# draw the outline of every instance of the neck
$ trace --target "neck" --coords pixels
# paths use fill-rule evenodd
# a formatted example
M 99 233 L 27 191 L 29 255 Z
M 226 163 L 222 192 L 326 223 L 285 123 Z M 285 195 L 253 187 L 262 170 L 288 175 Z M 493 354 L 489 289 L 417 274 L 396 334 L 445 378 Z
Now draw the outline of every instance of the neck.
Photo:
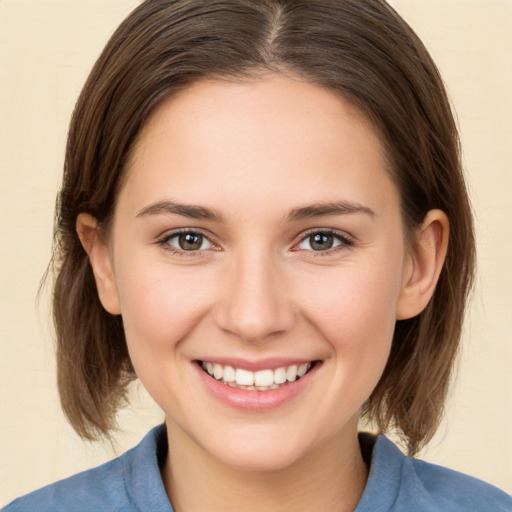
M 348 512 L 354 510 L 364 490 L 368 474 L 368 470 L 362 458 L 355 427 L 351 436 L 344 435 L 329 440 L 286 468 L 272 471 L 247 471 L 228 466 L 206 452 L 177 427 L 168 424 L 168 436 L 171 440 L 169 454 L 162 472 L 165 487 L 176 512 L 195 512 L 199 511 L 226 512 L 243 510 L 247 512 L 269 510 L 276 512 L 286 511 L 303 512 L 314 510 L 318 512 Z

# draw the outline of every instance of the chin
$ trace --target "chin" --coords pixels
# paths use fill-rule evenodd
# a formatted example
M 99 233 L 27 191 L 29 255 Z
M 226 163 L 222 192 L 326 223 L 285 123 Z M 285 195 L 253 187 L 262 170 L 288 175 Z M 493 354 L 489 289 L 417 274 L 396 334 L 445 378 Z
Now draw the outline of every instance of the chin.
M 264 447 L 259 446 L 255 447 L 244 447 L 245 449 L 222 454 L 219 458 L 220 462 L 236 471 L 253 472 L 274 472 L 286 469 L 292 467 L 302 458 L 294 451 L 277 448 L 268 445 Z
M 237 471 L 258 472 L 270 472 L 277 471 L 292 467 L 305 457 L 313 449 L 306 439 L 291 435 L 288 431 L 285 435 L 272 435 L 267 428 L 260 432 L 239 432 L 226 437 L 217 444 L 203 447 L 221 463 Z

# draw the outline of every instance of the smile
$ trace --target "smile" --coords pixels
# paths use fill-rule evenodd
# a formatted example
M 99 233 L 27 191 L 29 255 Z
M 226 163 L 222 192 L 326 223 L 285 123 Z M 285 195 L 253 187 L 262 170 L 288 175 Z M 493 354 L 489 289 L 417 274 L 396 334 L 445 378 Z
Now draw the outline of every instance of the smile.
M 284 366 L 273 369 L 264 369 L 257 371 L 252 371 L 227 365 L 225 366 L 217 363 L 207 362 L 201 362 L 201 366 L 205 372 L 216 380 L 235 388 L 254 391 L 264 391 L 275 390 L 304 376 L 312 367 L 314 363 L 310 362 L 299 365 Z

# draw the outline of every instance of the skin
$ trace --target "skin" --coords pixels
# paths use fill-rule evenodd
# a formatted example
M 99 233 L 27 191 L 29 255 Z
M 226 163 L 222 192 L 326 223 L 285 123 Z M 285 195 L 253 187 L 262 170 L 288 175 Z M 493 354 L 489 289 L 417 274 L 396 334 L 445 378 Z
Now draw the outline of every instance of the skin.
M 101 301 L 109 313 L 122 315 L 130 356 L 140 380 L 165 412 L 171 450 L 161 475 L 176 512 L 243 510 L 353 510 L 364 489 L 368 472 L 361 455 L 357 438 L 357 421 L 360 408 L 378 382 L 388 358 L 396 319 L 413 317 L 423 309 L 432 295 L 447 250 L 448 220 L 439 210 L 429 212 L 412 249 L 405 248 L 399 193 L 388 174 L 380 140 L 368 122 L 335 93 L 290 76 L 270 75 L 249 82 L 201 81 L 168 100 L 155 113 L 141 133 L 121 191 L 108 237 L 102 235 L 93 216 L 80 214 L 76 228 L 92 264 Z M 251 360 L 294 357 L 320 362 L 300 393 L 278 407 L 261 412 L 236 409 L 212 396 L 200 380 L 196 360 L 207 361 L 218 356 Z M 191 218 L 182 208 L 181 213 L 155 207 L 169 201 L 211 209 L 217 218 Z M 176 229 L 193 230 L 204 235 L 201 250 L 184 251 L 174 235 Z M 335 231 L 333 248 L 314 250 L 310 233 Z M 344 211 L 310 211 L 311 216 L 292 216 L 299 208 L 344 202 Z

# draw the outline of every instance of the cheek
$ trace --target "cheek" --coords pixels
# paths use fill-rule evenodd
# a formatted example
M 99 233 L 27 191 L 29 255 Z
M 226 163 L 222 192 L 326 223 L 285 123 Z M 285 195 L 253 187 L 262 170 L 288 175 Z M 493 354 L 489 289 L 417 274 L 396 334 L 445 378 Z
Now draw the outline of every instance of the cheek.
M 157 354 L 161 351 L 173 348 L 198 324 L 207 307 L 211 294 L 206 284 L 208 281 L 197 274 L 193 275 L 188 269 L 177 271 L 161 264 L 148 265 L 136 272 L 137 264 L 129 266 L 130 272 L 119 272 L 126 278 L 118 280 L 118 287 L 124 327 L 129 348 L 134 357 L 140 352 L 146 353 L 151 351 Z
M 390 350 L 396 319 L 396 305 L 400 289 L 401 277 L 396 268 L 378 269 L 374 266 L 367 266 L 363 268 L 346 268 L 331 276 L 326 276 L 308 288 L 308 294 L 304 293 L 304 313 L 311 323 L 316 326 L 330 345 L 345 371 L 358 371 L 366 367 L 371 371 L 379 372 L 383 370 Z M 319 286 L 323 282 L 325 286 Z
M 198 325 L 207 310 L 211 295 L 209 290 L 186 272 L 170 272 L 169 266 L 155 264 L 139 268 L 139 272 L 135 272 L 137 265 L 130 265 L 128 273 L 123 272 L 123 277 L 118 284 L 123 322 L 128 349 L 133 366 L 138 377 L 153 399 L 167 412 L 172 409 L 176 416 L 180 401 L 180 390 L 189 385 L 190 374 L 185 371 L 189 366 L 182 350 L 182 342 Z

